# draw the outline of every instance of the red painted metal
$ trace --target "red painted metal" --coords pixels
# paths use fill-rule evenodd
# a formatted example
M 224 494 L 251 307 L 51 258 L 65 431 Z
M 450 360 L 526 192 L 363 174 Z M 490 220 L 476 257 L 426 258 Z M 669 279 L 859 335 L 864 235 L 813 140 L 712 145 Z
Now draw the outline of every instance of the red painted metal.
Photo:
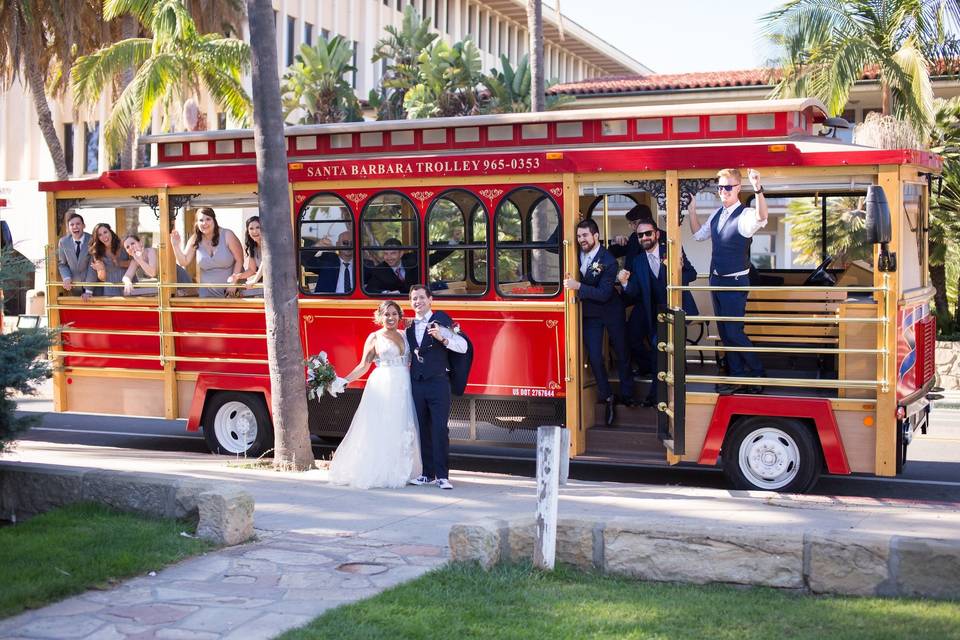
M 830 400 L 815 398 L 801 398 L 782 396 L 729 395 L 718 396 L 698 463 L 705 465 L 716 465 L 727 430 L 733 416 L 761 416 L 803 418 L 812 419 L 815 423 L 828 471 L 833 474 L 850 474 L 850 469 Z
M 195 432 L 200 430 L 203 406 L 208 392 L 216 390 L 244 392 L 263 393 L 268 412 L 271 410 L 271 402 L 270 381 L 268 376 L 258 376 L 231 374 L 217 374 L 203 373 L 198 376 L 186 428 L 188 431 Z

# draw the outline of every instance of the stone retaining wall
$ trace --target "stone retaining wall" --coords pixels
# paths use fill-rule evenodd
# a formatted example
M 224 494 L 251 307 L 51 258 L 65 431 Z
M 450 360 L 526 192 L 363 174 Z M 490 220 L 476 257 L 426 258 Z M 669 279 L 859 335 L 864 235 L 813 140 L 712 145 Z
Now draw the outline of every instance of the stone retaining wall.
M 939 384 L 946 390 L 951 391 L 960 390 L 960 342 L 954 341 L 937 341 L 936 346 L 935 355 L 936 369 L 939 376 Z
M 846 595 L 916 596 L 949 599 L 960 598 L 960 541 L 835 531 L 800 531 L 726 525 L 680 525 L 638 520 L 559 519 L 557 535 L 557 561 L 586 569 L 595 569 L 651 581 L 746 584 Z M 455 561 L 476 561 L 488 568 L 500 562 L 531 561 L 535 531 L 533 518 L 454 525 L 450 533 L 451 558 Z
M 77 502 L 98 502 L 120 510 L 134 512 L 154 517 L 176 518 L 199 517 L 197 535 L 223 545 L 235 545 L 253 537 L 254 502 L 251 495 L 226 483 L 199 480 L 149 473 L 110 471 L 86 468 L 15 462 L 0 462 L 0 515 L 7 517 L 12 514 L 21 519 Z

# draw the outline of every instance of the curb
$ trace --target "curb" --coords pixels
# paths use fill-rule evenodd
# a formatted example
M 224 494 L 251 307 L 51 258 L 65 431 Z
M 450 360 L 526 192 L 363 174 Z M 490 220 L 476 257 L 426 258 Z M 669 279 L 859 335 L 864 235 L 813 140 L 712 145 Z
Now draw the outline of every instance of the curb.
M 556 560 L 582 569 L 629 576 L 643 580 L 700 584 L 719 583 L 763 586 L 828 594 L 871 596 L 896 596 L 960 599 L 960 539 L 940 539 L 857 532 L 763 528 L 724 524 L 682 525 L 635 519 L 560 519 L 557 527 Z M 531 561 L 535 539 L 535 519 L 528 517 L 511 520 L 490 520 L 452 526 L 449 539 L 452 561 L 476 561 L 487 569 L 501 562 Z
M 253 535 L 254 500 L 250 494 L 228 483 L 203 481 L 152 473 L 108 471 L 98 469 L 29 463 L 0 461 L 0 513 L 22 519 L 77 502 L 96 502 L 121 510 L 149 516 L 180 519 L 198 516 L 197 536 L 222 545 L 234 545 L 249 540 Z

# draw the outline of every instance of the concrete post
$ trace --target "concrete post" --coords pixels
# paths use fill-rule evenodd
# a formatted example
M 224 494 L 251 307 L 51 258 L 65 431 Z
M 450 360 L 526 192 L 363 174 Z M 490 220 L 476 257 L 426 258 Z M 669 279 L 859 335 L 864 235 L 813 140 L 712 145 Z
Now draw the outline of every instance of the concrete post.
M 560 456 L 560 464 L 559 485 L 564 487 L 567 483 L 569 475 L 570 453 L 570 430 L 563 428 L 559 430 L 561 435 Z
M 561 462 L 561 428 L 556 426 L 543 426 L 538 428 L 537 449 L 537 508 L 535 524 L 534 566 L 541 569 L 553 570 L 555 564 L 558 509 L 559 481 Z

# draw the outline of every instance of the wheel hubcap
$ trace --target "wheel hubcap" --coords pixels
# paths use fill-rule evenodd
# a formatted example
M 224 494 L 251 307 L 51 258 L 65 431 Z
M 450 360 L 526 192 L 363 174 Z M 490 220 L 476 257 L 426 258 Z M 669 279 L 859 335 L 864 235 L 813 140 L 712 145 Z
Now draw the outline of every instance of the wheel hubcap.
M 232 401 L 225 404 L 218 410 L 214 420 L 214 431 L 218 442 L 221 448 L 230 453 L 239 454 L 246 452 L 256 440 L 258 432 L 257 420 L 250 408 L 242 402 Z
M 739 466 L 746 479 L 759 488 L 771 490 L 779 489 L 787 485 L 797 476 L 800 466 L 800 454 L 796 443 L 793 438 L 783 431 L 773 428 L 764 428 L 753 432 L 741 442 L 739 454 Z

